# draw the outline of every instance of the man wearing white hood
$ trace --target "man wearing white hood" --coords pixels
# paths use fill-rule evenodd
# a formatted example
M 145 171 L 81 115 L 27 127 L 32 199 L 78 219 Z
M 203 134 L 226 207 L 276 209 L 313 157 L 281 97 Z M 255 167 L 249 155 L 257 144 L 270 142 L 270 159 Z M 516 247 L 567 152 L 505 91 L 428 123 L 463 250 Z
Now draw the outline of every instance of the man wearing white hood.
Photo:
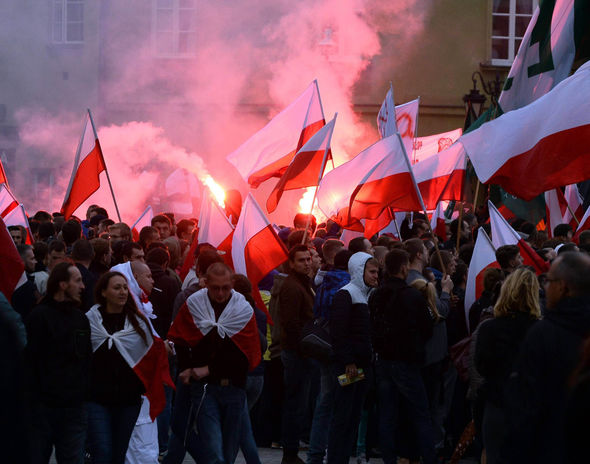
M 143 395 L 142 406 L 130 440 L 125 460 L 125 464 L 158 464 L 159 445 L 158 440 L 157 423 L 150 418 L 149 410 L 150 410 L 149 400 Z M 154 284 L 150 269 L 146 264 L 139 261 L 123 263 L 115 266 L 110 270 L 121 272 L 126 278 L 128 282 L 128 287 L 140 311 L 149 319 L 155 319 L 152 306 L 148 299 Z
M 359 380 L 359 370 L 362 369 L 366 372 L 372 361 L 372 354 L 368 298 L 371 290 L 378 285 L 379 266 L 378 261 L 366 252 L 356 252 L 350 259 L 347 266 L 352 280 L 335 294 L 330 311 L 330 333 L 332 338 L 333 356 L 331 371 L 334 382 L 339 375 L 345 374 L 348 380 L 354 382 L 347 385 L 335 387 L 333 412 L 328 441 L 328 463 L 348 463 L 361 412 L 364 397 L 368 383 L 367 379 Z

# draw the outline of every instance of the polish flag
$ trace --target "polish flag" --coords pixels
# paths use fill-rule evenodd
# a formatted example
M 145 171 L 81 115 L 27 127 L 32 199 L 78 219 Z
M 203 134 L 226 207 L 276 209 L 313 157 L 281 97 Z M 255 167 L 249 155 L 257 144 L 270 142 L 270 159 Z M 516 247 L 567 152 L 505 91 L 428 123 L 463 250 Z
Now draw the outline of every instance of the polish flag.
M 326 216 L 332 219 L 344 228 L 364 232 L 364 226 L 360 223 L 360 219 L 378 219 L 387 206 L 402 211 L 421 210 L 420 201 L 416 192 L 398 136 L 394 135 L 382 139 L 353 158 L 325 175 L 320 183 L 317 194 L 319 207 Z
M 18 202 L 14 196 L 5 183 L 0 185 L 0 216 L 4 217 L 18 206 Z
M 7 187 L 8 185 L 7 177 L 2 163 L 0 160 L 0 184 L 5 184 Z
M 27 281 L 26 274 L 24 270 L 24 264 L 3 220 L 0 217 L 0 274 L 3 278 L 0 278 L 0 292 L 3 293 L 7 300 L 11 301 L 12 293 Z
M 123 358 L 132 369 L 142 382 L 146 391 L 145 395 L 150 401 L 150 416 L 153 421 L 163 410 L 166 404 L 164 384 L 174 388 L 174 384 L 170 378 L 167 354 L 162 340 L 153 333 L 153 329 L 141 319 L 136 318 L 147 339 L 147 345 L 127 318 L 123 329 L 111 335 L 107 332 L 102 323 L 102 316 L 98 309 L 98 305 L 94 305 L 86 314 L 90 324 L 92 349 L 94 353 L 104 342 L 108 343 L 109 348 L 114 345 Z
M 248 194 L 238 221 L 234 230 L 231 253 L 235 272 L 248 276 L 253 288 L 253 296 L 259 309 L 267 312 L 267 316 L 270 321 L 270 316 L 263 303 L 258 290 L 258 283 L 270 272 L 288 259 L 288 253 L 283 243 L 257 203 L 252 195 Z
M 442 242 L 446 241 L 446 223 L 443 208 L 442 202 L 439 202 L 436 208 L 431 217 L 430 223 L 432 231 L 437 235 Z
M 474 329 L 469 327 L 469 310 L 476 300 L 480 298 L 484 289 L 483 284 L 484 271 L 489 268 L 500 268 L 495 255 L 495 249 L 484 229 L 480 227 L 478 231 L 477 237 L 468 271 L 464 303 L 466 322 L 469 333 Z
M 492 243 L 496 249 L 504 245 L 517 245 L 520 249 L 520 253 L 523 259 L 524 265 L 534 266 L 537 275 L 548 271 L 549 266 L 528 244 L 508 223 L 495 207 L 491 201 L 488 201 L 488 205 L 489 211 L 492 236 Z
M 226 158 L 238 171 L 243 178 L 252 188 L 256 188 L 263 182 L 273 177 L 281 177 L 300 148 L 319 130 L 325 125 L 317 81 L 313 81 L 305 91 L 285 109 L 274 117 L 266 126 L 252 136 Z
M 343 231 L 340 237 L 340 242 L 341 240 L 346 248 L 349 244 L 352 239 L 365 236 L 362 232 L 357 231 L 348 229 L 343 229 Z
M 139 239 L 139 234 L 143 228 L 147 226 L 151 226 L 151 220 L 153 219 L 154 215 L 151 205 L 148 205 L 141 215 L 133 224 L 131 229 L 132 229 L 133 240 L 138 243 Z
M 100 181 L 99 176 L 101 172 L 106 171 L 106 166 L 95 129 L 90 116 L 90 111 L 88 110 L 85 120 L 81 138 L 76 154 L 72 173 L 70 181 L 61 210 L 66 220 L 75 212 L 78 207 L 100 187 Z
M 458 201 L 462 200 L 463 189 L 467 160 L 463 146 L 460 144 L 454 144 L 449 148 L 432 157 L 413 165 L 414 175 L 426 207 L 429 210 L 435 209 L 441 200 L 454 200 Z
M 581 219 L 579 224 L 575 232 L 573 239 L 576 243 L 579 243 L 579 236 L 582 231 L 590 229 L 590 206 L 586 209 L 585 213 Z
M 218 204 L 210 198 L 209 194 L 206 191 L 203 197 L 199 218 L 198 243 L 209 243 L 223 253 L 224 262 L 233 268 L 232 255 L 232 244 L 234 227 Z
M 266 206 L 269 213 L 275 211 L 282 195 L 285 190 L 292 190 L 309 187 L 317 186 L 324 172 L 327 161 L 332 159 L 330 144 L 334 128 L 336 115 L 332 120 L 312 136 L 309 140 L 297 153 L 282 176 L 277 183 L 267 200 Z
M 418 163 L 451 147 L 459 138 L 462 134 L 462 129 L 459 128 L 452 131 L 423 137 L 416 138 L 414 144 L 411 159 L 412 164 Z
M 25 228 L 27 232 L 27 235 L 25 243 L 31 245 L 35 242 L 34 241 L 30 228 L 27 216 L 25 212 L 24 206 L 21 204 L 15 208 L 3 217 L 5 223 L 7 227 L 12 226 L 21 226 Z
M 546 229 L 549 238 L 553 237 L 553 231 L 556 226 L 565 222 L 563 216 L 567 208 L 566 200 L 560 188 L 556 188 L 546 192 L 544 194 L 546 206 L 546 214 L 547 224 Z
M 418 115 L 420 99 L 419 98 L 403 104 L 395 106 L 392 87 L 390 87 L 383 102 L 377 117 L 377 126 L 382 139 L 395 134 L 399 131 L 408 155 L 412 153 L 415 137 L 417 130 Z M 394 108 L 395 114 L 395 118 L 390 118 L 391 109 Z
M 590 145 L 588 141 L 590 137 L 590 62 L 586 62 L 570 77 L 564 80 L 542 97 L 522 108 L 508 112 L 460 138 L 480 180 L 485 183 L 498 184 L 508 192 L 525 200 L 530 200 L 544 192 L 560 186 L 579 182 L 590 178 Z
M 576 184 L 570 184 L 565 187 L 565 198 L 569 206 L 566 210 L 564 214 L 564 222 L 569 223 L 572 227 L 576 228 L 584 215 L 583 200 Z M 570 209 L 574 213 L 573 217 L 570 211 Z
M 216 320 L 215 312 L 211 304 L 205 287 L 190 295 L 177 314 L 168 333 L 168 338 L 176 343 L 194 347 L 212 330 L 216 330 L 221 338 L 229 337 L 248 359 L 249 370 L 254 369 L 260 362 L 261 355 L 259 335 L 253 308 L 240 293 L 232 290 L 230 299 L 220 316 Z

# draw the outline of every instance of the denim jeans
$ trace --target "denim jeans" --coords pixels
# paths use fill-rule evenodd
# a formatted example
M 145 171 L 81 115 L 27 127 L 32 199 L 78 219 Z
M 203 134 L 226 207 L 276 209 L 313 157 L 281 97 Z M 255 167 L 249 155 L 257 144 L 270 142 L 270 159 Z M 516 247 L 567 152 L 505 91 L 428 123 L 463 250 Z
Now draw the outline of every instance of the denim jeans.
M 310 439 L 307 464 L 321 464 L 323 460 L 328 444 L 328 439 L 332 414 L 335 390 L 337 385 L 337 380 L 330 372 L 329 365 L 320 365 L 320 391 L 317 401 L 311 428 Z
M 141 408 L 141 403 L 130 405 L 112 405 L 106 406 L 98 403 L 90 402 L 86 404 L 88 413 L 88 441 L 93 464 L 124 464 L 126 451 Z
M 192 416 L 194 420 L 189 419 L 188 423 L 189 429 L 186 442 L 186 449 L 196 462 L 212 464 L 228 464 L 234 462 L 238 453 L 243 424 L 243 416 L 246 410 L 246 395 L 244 389 L 233 386 L 222 386 L 214 384 L 205 384 L 201 382 L 194 382 L 190 386 Z
M 56 459 L 58 464 L 82 464 L 84 460 L 84 453 L 87 423 L 87 414 L 83 405 L 76 407 L 50 407 L 39 402 L 31 406 L 30 435 L 29 451 L 32 463 L 48 464 L 54 445 L 55 447 Z
M 344 464 L 349 462 L 353 446 L 356 444 L 357 435 L 356 434 L 365 395 L 370 379 L 367 378 L 345 386 L 336 385 L 334 392 L 334 398 L 332 418 L 329 429 L 328 450 L 328 464 Z M 330 366 L 330 373 L 334 379 L 345 372 L 344 366 L 336 365 Z M 365 369 L 367 375 L 369 375 L 369 370 Z
M 376 377 L 379 407 L 379 441 L 385 464 L 392 464 L 396 462 L 395 430 L 398 420 L 399 402 L 405 401 L 424 463 L 431 464 L 436 462 L 436 458 L 434 446 L 434 436 L 427 395 L 421 375 L 421 371 L 419 365 L 396 361 L 380 360 L 376 364 Z
M 297 453 L 299 447 L 299 443 L 303 420 L 309 392 L 310 374 L 312 367 L 310 360 L 302 357 L 296 352 L 291 350 L 282 350 L 281 355 L 284 371 L 284 402 L 282 426 L 282 435 L 283 447 L 286 453 L 293 455 Z
M 247 404 L 242 415 L 242 426 L 240 442 L 240 448 L 244 457 L 246 464 L 259 464 L 261 463 L 256 443 L 254 438 Z
M 157 418 L 158 440 L 160 453 L 167 451 L 168 447 L 170 423 L 171 417 L 172 403 L 173 389 L 167 385 L 164 385 L 164 389 L 166 401 L 166 404 L 164 408 Z
M 176 385 L 176 389 L 170 423 L 171 428 L 169 440 L 166 454 L 163 459 L 162 464 L 182 464 L 186 455 L 185 442 L 185 438 L 187 435 L 187 427 L 188 419 L 191 403 L 190 390 L 190 386 L 182 383 L 182 381 L 177 380 Z

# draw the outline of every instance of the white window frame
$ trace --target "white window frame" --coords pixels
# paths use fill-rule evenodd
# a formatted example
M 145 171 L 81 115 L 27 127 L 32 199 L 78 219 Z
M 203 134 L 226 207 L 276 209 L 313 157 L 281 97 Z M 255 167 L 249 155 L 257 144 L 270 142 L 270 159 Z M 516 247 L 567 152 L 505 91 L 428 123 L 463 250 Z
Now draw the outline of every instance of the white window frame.
M 528 14 L 516 14 L 516 0 L 510 0 L 509 11 L 508 13 L 498 13 L 494 14 L 493 7 L 493 0 L 490 1 L 491 7 L 492 21 L 490 27 L 490 62 L 492 65 L 503 66 L 511 66 L 518 51 L 516 47 L 516 40 L 522 40 L 522 37 L 516 37 L 516 17 L 528 16 Z M 508 36 L 497 36 L 493 35 L 493 16 L 507 16 L 509 19 L 509 27 Z M 493 58 L 493 39 L 505 39 L 508 38 L 508 59 L 503 59 Z M 538 0 L 530 0 L 532 4 L 531 17 L 538 5 Z
M 84 0 L 51 0 L 51 39 L 54 44 L 84 44 Z M 81 5 L 82 9 L 82 16 L 81 20 L 71 20 L 68 16 L 67 9 L 68 3 L 72 4 Z M 82 37 L 81 40 L 68 40 L 68 27 L 75 24 L 81 24 Z M 60 21 L 56 21 L 56 11 L 58 4 L 61 8 Z M 56 34 L 59 28 L 60 39 L 56 38 Z
M 170 0 L 171 8 L 163 8 L 158 5 L 158 0 L 152 0 L 152 45 L 155 56 L 159 58 L 194 58 L 196 55 L 196 32 L 197 34 L 196 24 L 197 0 L 194 0 L 193 7 L 180 7 L 181 0 Z M 168 31 L 158 31 L 158 15 L 160 10 L 172 10 L 172 29 Z M 168 32 L 172 34 L 172 50 L 163 52 L 159 50 L 158 36 L 160 32 Z M 194 34 L 194 43 L 188 51 L 183 52 L 179 51 L 180 45 L 180 38 L 182 33 Z M 180 31 L 180 15 L 188 13 L 194 15 L 192 23 L 192 29 L 185 31 Z

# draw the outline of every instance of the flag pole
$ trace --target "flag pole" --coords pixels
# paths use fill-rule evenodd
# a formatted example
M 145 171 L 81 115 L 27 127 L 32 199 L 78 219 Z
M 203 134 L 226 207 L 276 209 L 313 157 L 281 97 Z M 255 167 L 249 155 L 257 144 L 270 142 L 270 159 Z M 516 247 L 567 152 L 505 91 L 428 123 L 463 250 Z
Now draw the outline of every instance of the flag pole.
M 457 229 L 456 251 L 458 253 L 459 249 L 460 239 L 461 229 L 463 217 L 463 211 L 464 207 L 463 206 L 463 202 L 460 202 L 460 209 L 458 218 Z
M 317 186 L 316 186 L 310 209 L 310 212 L 307 219 L 305 228 L 304 233 L 301 244 L 305 244 L 307 236 L 307 232 L 310 225 L 311 219 L 313 212 L 314 204 L 316 200 L 320 182 L 323 176 L 323 175 L 327 161 L 327 157 L 328 153 L 331 149 L 330 147 L 331 143 L 331 139 L 335 123 L 338 113 L 335 113 L 333 120 L 334 124 L 332 128 L 332 132 L 328 141 L 328 144 L 325 150 L 318 178 Z M 316 83 L 317 86 L 317 80 Z
M 421 205 L 423 211 L 426 218 L 426 222 L 430 233 L 434 236 L 434 232 L 428 220 L 427 208 L 426 207 L 421 193 L 418 187 L 408 155 L 400 133 L 396 131 L 397 138 L 402 148 L 403 153 L 413 184 Z M 435 251 L 436 251 L 443 273 L 446 274 L 446 267 L 443 262 L 438 245 L 436 240 L 434 240 Z
M 106 164 L 102 155 L 102 149 L 101 152 L 101 157 L 103 158 L 103 162 L 107 179 L 112 196 L 117 215 L 119 222 L 122 222 L 121 217 L 118 206 L 116 200 L 114 192 L 110 178 Z M 98 140 L 98 137 L 93 118 L 89 108 L 87 109 L 94 134 L 95 140 Z
M 570 213 L 575 220 L 579 228 L 580 224 L 580 223 L 578 219 L 575 215 L 570 206 L 569 203 L 568 204 L 566 199 L 567 207 L 567 208 Z

